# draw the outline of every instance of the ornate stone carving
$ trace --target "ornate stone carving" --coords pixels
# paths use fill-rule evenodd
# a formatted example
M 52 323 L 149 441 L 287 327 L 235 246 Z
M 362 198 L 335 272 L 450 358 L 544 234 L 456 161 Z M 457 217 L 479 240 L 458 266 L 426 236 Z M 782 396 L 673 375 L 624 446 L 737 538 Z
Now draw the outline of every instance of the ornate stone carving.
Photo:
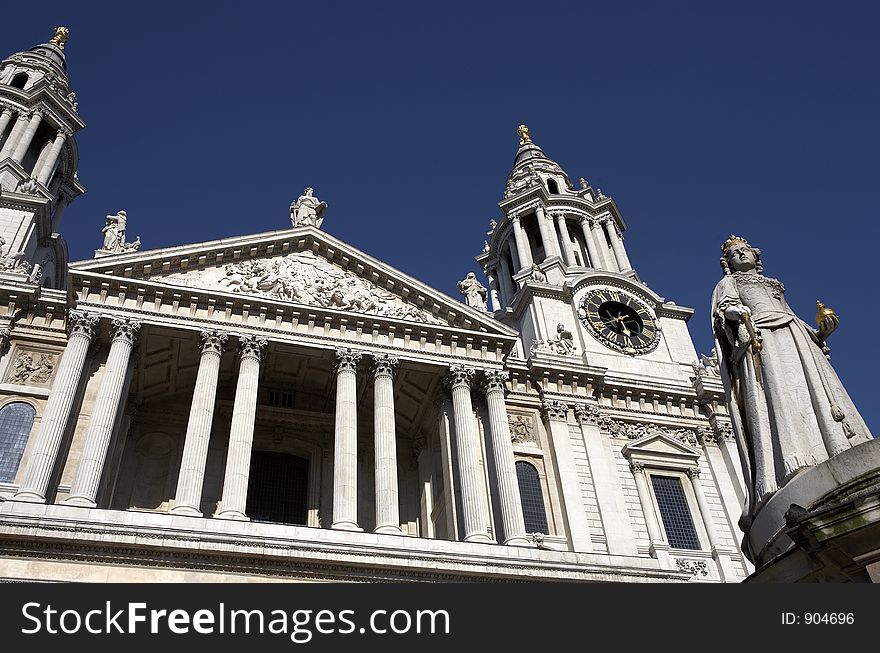
M 138 235 L 133 243 L 126 243 L 126 235 L 127 215 L 124 210 L 120 210 L 116 215 L 107 215 L 105 227 L 102 229 L 103 241 L 102 247 L 99 251 L 106 254 L 112 254 L 129 252 L 138 250 L 142 244 Z
M 697 435 L 694 429 L 671 429 L 667 427 L 653 424 L 634 424 L 617 420 L 607 416 L 600 416 L 598 422 L 600 427 L 613 437 L 631 439 L 633 440 L 658 433 L 671 437 L 687 445 L 693 447 L 698 446 Z
M 210 330 L 200 330 L 200 338 L 202 343 L 201 348 L 202 353 L 212 352 L 218 355 L 222 355 L 225 346 L 228 340 L 228 334 L 222 331 Z
M 597 424 L 601 413 L 599 408 L 597 405 L 584 403 L 577 403 L 574 407 L 575 418 L 582 424 Z
M 291 223 L 293 227 L 306 226 L 314 226 L 320 228 L 324 218 L 324 214 L 327 204 L 314 197 L 312 187 L 306 187 L 303 192 L 290 206 Z
M 24 194 L 35 195 L 39 192 L 39 183 L 34 177 L 30 177 L 18 182 L 16 186 L 16 192 Z
M 699 360 L 693 362 L 692 366 L 697 377 L 720 377 L 720 372 L 715 349 L 714 347 L 710 356 L 708 356 L 701 354 Z
M 469 272 L 464 280 L 459 281 L 457 285 L 459 291 L 465 298 L 468 305 L 483 311 L 487 311 L 487 290 L 478 280 L 474 272 Z
M 8 345 L 11 334 L 11 329 L 4 327 L 0 329 L 0 353 L 2 353 Z
M 706 561 L 698 560 L 692 560 L 676 559 L 676 564 L 679 570 L 690 573 L 693 577 L 704 577 L 708 576 L 708 569 Z
M 268 340 L 262 337 L 247 335 L 241 335 L 239 339 L 238 351 L 241 358 L 254 358 L 258 361 L 260 361 L 263 353 L 268 344 Z
M 376 286 L 369 281 L 339 268 L 310 251 L 304 251 L 270 259 L 253 259 L 225 266 L 225 274 L 215 281 L 205 278 L 181 277 L 181 281 L 209 286 L 214 285 L 228 292 L 268 297 L 303 304 L 433 324 L 444 324 L 440 320 L 409 304 L 393 294 Z
M 511 442 L 519 444 L 529 442 L 537 444 L 538 442 L 536 431 L 533 419 L 528 416 L 508 414 L 508 423 L 510 432 Z
M 29 262 L 22 260 L 24 253 L 20 252 L 13 254 L 4 250 L 6 243 L 5 237 L 0 236 L 0 271 L 16 272 L 22 274 L 29 274 L 31 270 L 31 266 Z
M 67 324 L 68 336 L 72 336 L 77 334 L 84 335 L 90 339 L 94 338 L 95 332 L 100 320 L 99 315 L 76 309 L 72 309 L 68 311 L 68 317 Z
M 699 479 L 700 475 L 700 469 L 697 467 L 691 467 L 686 470 L 687 476 L 692 480 Z
M 128 342 L 133 346 L 135 346 L 142 323 L 139 321 L 121 318 L 114 318 L 111 323 L 111 334 L 112 340 L 123 340 Z
M 695 431 L 697 436 L 698 442 L 702 444 L 714 444 L 716 441 L 716 437 L 714 429 L 710 426 L 700 426 Z
M 342 348 L 336 348 L 335 368 L 337 371 L 356 371 L 359 362 L 363 354 L 363 352 L 354 349 Z
M 542 407 L 545 414 L 549 420 L 566 421 L 568 412 L 568 405 L 564 402 L 556 400 L 544 400 Z
M 546 275 L 537 265 L 533 264 L 530 269 L 530 273 L 529 280 L 535 281 L 541 283 L 546 283 L 547 279 Z
M 538 340 L 534 342 L 530 349 L 530 355 L 540 352 L 546 352 L 561 355 L 573 355 L 576 349 L 572 332 L 567 329 L 564 324 L 559 323 L 556 328 L 557 332 L 555 336 L 547 340 Z
M 589 186 L 589 182 L 582 177 L 580 178 L 579 179 L 579 184 L 581 189 L 587 189 Z
M 463 385 L 469 388 L 471 384 L 472 379 L 475 374 L 476 369 L 462 365 L 453 364 L 449 366 L 449 372 L 444 381 L 451 388 L 459 387 Z
M 394 374 L 399 365 L 399 358 L 395 356 L 387 354 L 373 354 L 373 362 L 372 369 L 374 376 L 384 376 L 393 377 Z
M 500 370 L 487 370 L 484 372 L 483 389 L 484 393 L 488 395 L 491 392 L 500 392 L 504 393 L 506 389 L 506 383 L 509 379 L 510 375 L 508 371 Z
M 634 475 L 644 472 L 644 464 L 637 462 L 630 462 L 629 466 L 631 471 Z
M 57 365 L 59 355 L 28 351 L 20 351 L 11 367 L 8 377 L 9 382 L 20 385 L 46 385 Z

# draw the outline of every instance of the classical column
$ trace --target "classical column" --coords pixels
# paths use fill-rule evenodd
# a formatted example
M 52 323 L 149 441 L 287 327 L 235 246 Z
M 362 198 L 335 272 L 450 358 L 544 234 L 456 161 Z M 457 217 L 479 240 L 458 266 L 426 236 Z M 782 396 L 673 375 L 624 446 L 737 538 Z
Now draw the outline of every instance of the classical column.
M 13 114 L 13 110 L 7 107 L 3 109 L 2 113 L 0 113 L 0 137 L 1 139 L 11 120 Z
M 199 365 L 187 428 L 174 503 L 170 513 L 197 516 L 202 516 L 200 509 L 206 462 L 210 440 L 221 359 L 224 347 L 228 339 L 227 334 L 219 331 L 202 330 L 200 334 L 202 345 Z
M 560 255 L 555 229 L 551 221 L 548 219 L 543 206 L 539 204 L 535 210 L 539 229 L 544 246 L 545 258 L 548 258 Z
M 491 309 L 493 313 L 500 309 L 500 304 L 498 288 L 497 273 L 497 268 L 491 268 L 487 270 L 487 275 L 490 285 L 490 289 L 489 296 Z
M 356 369 L 363 352 L 341 348 L 336 350 L 336 403 L 334 449 L 333 520 L 331 527 L 340 530 L 362 530 L 357 524 L 357 422 Z
M 420 537 L 434 538 L 434 528 L 433 515 L 434 507 L 432 481 L 433 470 L 431 453 L 425 436 L 421 433 L 413 439 L 413 449 L 417 459 L 420 491 L 420 514 L 421 520 Z
M 531 267 L 533 263 L 527 236 L 521 223 L 521 218 L 517 216 L 512 217 L 512 225 L 514 233 L 516 249 L 518 259 L 519 269 L 515 272 L 518 273 L 527 268 Z
M 19 111 L 17 119 L 8 137 L 0 150 L 0 161 L 10 156 L 21 134 L 26 128 L 30 119 L 29 113 L 23 111 Z
M 593 235 L 592 222 L 591 218 L 586 217 L 582 217 L 580 222 L 588 252 L 590 260 L 589 265 L 594 268 L 598 269 L 602 269 L 603 265 L 603 261 L 600 257 Z
M 14 499 L 22 501 L 45 502 L 48 485 L 66 428 L 83 371 L 87 354 L 99 322 L 99 316 L 78 310 L 69 310 L 67 324 L 69 340 L 59 363 L 33 448 L 28 458 L 20 488 Z
M 621 235 L 613 218 L 609 216 L 605 222 L 605 226 L 607 230 L 616 262 L 620 271 L 630 270 L 631 266 L 624 248 Z
M 374 394 L 374 422 L 376 521 L 375 533 L 400 534 L 400 529 L 395 417 L 394 412 L 393 377 L 399 362 L 397 357 L 378 353 L 373 356 Z
M 462 512 L 465 532 L 463 540 L 467 542 L 478 542 L 491 543 L 492 539 L 488 536 L 488 507 L 485 502 L 481 486 L 483 482 L 482 470 L 480 464 L 480 446 L 471 399 L 470 382 L 476 370 L 460 365 L 450 365 L 450 373 L 445 381 L 451 390 L 452 397 L 459 472 L 461 485 Z
M 221 502 L 215 517 L 224 519 L 245 520 L 249 519 L 245 513 L 251 460 L 261 359 L 268 342 L 265 338 L 254 336 L 239 336 L 240 363 L 235 395 L 223 487 Z
M 37 129 L 42 119 L 42 112 L 39 110 L 34 110 L 27 125 L 15 146 L 11 156 L 16 162 L 21 163 L 27 150 L 31 144 Z
M 669 545 L 662 536 L 660 526 L 647 483 L 647 476 L 644 470 L 644 464 L 630 461 L 630 469 L 634 477 L 638 497 L 645 520 L 649 539 L 651 555 L 664 562 L 668 562 Z
M 39 183 L 46 185 L 50 179 L 63 146 L 66 138 L 69 134 L 64 130 L 59 130 L 55 138 L 48 154 L 39 169 L 35 168 L 31 176 L 36 177 Z
M 598 405 L 591 403 L 579 403 L 574 406 L 575 417 L 579 423 L 598 505 L 606 538 L 608 553 L 612 555 L 637 555 L 637 547 L 625 497 L 622 490 L 610 437 L 602 433 L 598 424 L 600 413 Z
M 603 270 L 615 271 L 616 268 L 611 261 L 612 255 L 608 248 L 607 240 L 604 234 L 604 228 L 600 219 L 595 218 L 591 220 L 591 229 L 593 236 L 593 240 L 598 251 L 600 261 L 599 265 Z
M 571 238 L 568 231 L 566 218 L 564 213 L 558 211 L 555 216 L 560 238 L 562 243 L 564 256 L 566 263 L 570 266 L 576 266 L 577 263 Z
M 580 481 L 576 466 L 567 419 L 568 407 L 565 402 L 553 400 L 544 400 L 543 409 L 550 433 L 550 440 L 556 464 L 564 511 L 568 525 L 572 550 L 578 552 L 591 552 L 593 548 L 586 511 L 580 489 Z
M 84 444 L 68 497 L 64 504 L 88 507 L 96 507 L 96 498 L 116 418 L 123 400 L 122 391 L 124 386 L 132 351 L 141 327 L 141 322 L 122 318 L 114 318 L 111 323 L 111 345 L 100 386 L 94 402 L 84 439 Z
M 487 401 L 490 431 L 504 535 L 504 544 L 515 546 L 528 546 L 529 542 L 526 536 L 522 506 L 504 398 L 506 380 L 509 378 L 509 372 L 492 370 L 486 372 L 483 388 Z
M 500 282 L 501 281 L 502 300 L 504 305 L 509 304 L 515 292 L 511 272 L 506 257 L 502 254 L 500 258 L 501 274 Z

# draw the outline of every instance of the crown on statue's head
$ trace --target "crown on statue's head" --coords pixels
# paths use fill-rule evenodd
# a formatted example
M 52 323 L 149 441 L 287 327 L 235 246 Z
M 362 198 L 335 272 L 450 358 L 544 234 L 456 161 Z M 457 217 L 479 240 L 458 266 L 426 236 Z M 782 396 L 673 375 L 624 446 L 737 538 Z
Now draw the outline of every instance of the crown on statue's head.
M 745 239 L 735 235 L 731 234 L 727 240 L 721 245 L 722 252 L 726 254 L 731 248 L 737 245 L 744 245 L 748 247 L 751 247 Z

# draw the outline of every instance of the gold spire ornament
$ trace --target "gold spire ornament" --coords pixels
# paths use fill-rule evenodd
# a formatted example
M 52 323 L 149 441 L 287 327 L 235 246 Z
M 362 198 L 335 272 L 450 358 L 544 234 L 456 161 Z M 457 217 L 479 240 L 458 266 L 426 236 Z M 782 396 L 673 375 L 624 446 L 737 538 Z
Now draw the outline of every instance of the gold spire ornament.
M 55 28 L 54 34 L 52 38 L 49 42 L 54 45 L 63 50 L 67 41 L 69 37 L 69 29 L 66 27 L 60 26 Z
M 531 139 L 529 135 L 529 129 L 527 125 L 523 124 L 518 126 L 517 131 L 520 138 L 519 143 L 521 146 L 531 142 Z
M 731 248 L 737 245 L 744 245 L 748 247 L 751 247 L 745 239 L 735 235 L 731 234 L 729 238 L 721 245 L 721 251 L 726 254 Z

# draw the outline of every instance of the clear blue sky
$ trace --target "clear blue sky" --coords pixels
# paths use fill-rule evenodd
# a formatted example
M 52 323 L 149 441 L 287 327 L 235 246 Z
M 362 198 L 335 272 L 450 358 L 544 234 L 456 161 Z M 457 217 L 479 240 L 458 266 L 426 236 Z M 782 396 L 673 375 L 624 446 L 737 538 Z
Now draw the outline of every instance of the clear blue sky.
M 708 304 L 719 275 L 719 245 L 733 230 L 764 250 L 765 272 L 786 282 L 788 302 L 810 323 L 819 297 L 839 312 L 843 324 L 830 342 L 835 366 L 875 433 L 880 431 L 880 409 L 874 388 L 880 354 L 880 312 L 874 280 L 878 255 L 877 201 L 880 100 L 879 11 L 866 3 L 477 3 L 426 3 L 80 2 L 19 2 L 0 25 L 3 55 L 45 42 L 59 23 L 72 28 L 67 52 L 70 75 L 87 128 L 80 133 L 80 178 L 90 191 L 67 210 L 62 230 L 74 259 L 91 257 L 107 213 L 128 210 L 130 238 L 141 235 L 145 249 L 288 227 L 288 204 L 309 184 L 329 205 L 325 230 L 449 294 L 475 263 L 516 149 L 515 125 L 528 123 L 534 139 L 576 179 L 583 176 L 616 200 L 630 227 L 625 239 L 631 259 L 643 279 L 662 296 L 698 310 L 689 327 L 699 350 L 710 350 Z

